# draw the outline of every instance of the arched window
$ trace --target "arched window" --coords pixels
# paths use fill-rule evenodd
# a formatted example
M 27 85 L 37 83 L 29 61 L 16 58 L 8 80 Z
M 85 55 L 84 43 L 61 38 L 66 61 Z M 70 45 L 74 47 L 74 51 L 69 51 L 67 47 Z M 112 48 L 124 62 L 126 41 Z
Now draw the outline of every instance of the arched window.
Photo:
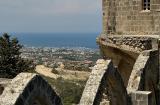
M 143 5 L 142 3 L 143 7 L 142 5 L 143 8 L 141 9 L 146 10 L 150 10 L 150 0 L 143 0 Z

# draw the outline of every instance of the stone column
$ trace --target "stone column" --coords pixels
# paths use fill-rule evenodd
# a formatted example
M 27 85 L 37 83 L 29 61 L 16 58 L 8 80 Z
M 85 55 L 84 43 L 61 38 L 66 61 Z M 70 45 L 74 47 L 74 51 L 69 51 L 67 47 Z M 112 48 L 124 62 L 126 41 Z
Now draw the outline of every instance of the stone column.
M 152 105 L 151 98 L 151 92 L 147 91 L 136 91 L 131 93 L 131 97 L 132 105 Z

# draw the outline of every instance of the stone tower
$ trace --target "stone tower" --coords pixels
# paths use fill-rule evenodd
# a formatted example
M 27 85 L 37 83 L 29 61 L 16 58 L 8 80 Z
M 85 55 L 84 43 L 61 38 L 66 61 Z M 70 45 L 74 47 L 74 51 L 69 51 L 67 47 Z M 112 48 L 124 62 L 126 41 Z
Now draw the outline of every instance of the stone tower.
M 112 35 L 160 35 L 160 1 L 158 0 L 103 0 L 103 34 Z
M 97 41 L 99 45 L 104 58 L 108 58 L 113 60 L 114 65 L 118 67 L 121 74 L 123 78 L 125 85 L 127 85 L 133 66 L 137 58 L 140 54 L 142 52 L 146 50 L 157 49 L 158 49 L 158 39 L 160 35 L 160 0 L 103 0 L 103 31 L 101 35 L 97 38 Z
M 82 96 L 80 103 L 80 105 L 160 105 L 160 88 L 158 88 L 160 83 L 160 70 L 159 65 L 160 55 L 160 51 L 158 51 L 160 44 L 160 0 L 102 0 L 103 18 L 103 30 L 101 34 L 97 38 L 97 42 L 104 59 L 103 61 L 98 61 L 96 66 L 94 67 L 90 77 L 88 81 Z M 87 97 L 91 95 L 93 97 Z

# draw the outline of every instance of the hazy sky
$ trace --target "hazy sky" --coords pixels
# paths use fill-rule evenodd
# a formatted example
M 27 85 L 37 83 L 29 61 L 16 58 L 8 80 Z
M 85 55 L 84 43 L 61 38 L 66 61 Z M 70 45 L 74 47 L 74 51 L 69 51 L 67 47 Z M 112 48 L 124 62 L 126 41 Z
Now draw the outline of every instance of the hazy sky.
M 101 14 L 101 0 L 0 0 L 0 32 L 52 32 L 84 32 L 101 32 L 102 23 Z

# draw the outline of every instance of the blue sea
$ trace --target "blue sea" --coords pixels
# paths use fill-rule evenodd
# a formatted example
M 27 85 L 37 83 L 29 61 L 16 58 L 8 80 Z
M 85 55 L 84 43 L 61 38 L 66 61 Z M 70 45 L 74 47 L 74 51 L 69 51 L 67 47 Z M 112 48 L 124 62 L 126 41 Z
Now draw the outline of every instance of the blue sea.
M 98 33 L 66 33 L 68 34 L 64 33 L 12 33 L 14 34 L 9 34 L 13 37 L 17 37 L 21 44 L 22 44 L 27 47 L 80 47 L 91 48 L 95 49 L 99 47 L 97 46 L 96 41 L 96 37 L 100 34 Z

